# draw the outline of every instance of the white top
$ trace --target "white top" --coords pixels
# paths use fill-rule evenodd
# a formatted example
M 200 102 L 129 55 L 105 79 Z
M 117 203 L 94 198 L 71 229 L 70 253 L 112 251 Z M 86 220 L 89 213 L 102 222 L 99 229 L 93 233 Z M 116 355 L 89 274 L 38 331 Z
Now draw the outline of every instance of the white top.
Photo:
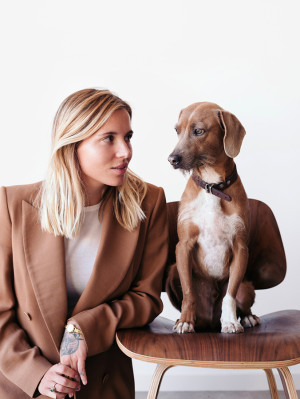
M 85 287 L 89 279 L 92 272 L 99 244 L 102 224 L 102 216 L 99 221 L 99 204 L 98 204 L 92 206 L 84 207 L 84 216 L 79 235 L 71 239 L 64 238 L 65 252 L 66 278 L 68 302 L 68 315 L 70 315 Z

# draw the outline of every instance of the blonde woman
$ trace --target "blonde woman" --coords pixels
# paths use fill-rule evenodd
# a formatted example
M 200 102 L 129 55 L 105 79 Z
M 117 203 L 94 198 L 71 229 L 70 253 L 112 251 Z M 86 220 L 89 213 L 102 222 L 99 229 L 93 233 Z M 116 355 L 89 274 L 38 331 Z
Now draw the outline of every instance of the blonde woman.
M 90 399 L 106 399 L 134 398 L 134 385 L 131 361 L 120 352 L 115 343 L 115 329 L 145 325 L 163 310 L 160 298 L 163 271 L 167 255 L 167 228 L 165 199 L 163 190 L 144 182 L 128 169 L 132 155 L 131 140 L 131 109 L 128 104 L 107 90 L 85 89 L 70 95 L 61 105 L 54 119 L 52 153 L 47 178 L 41 183 L 1 188 L 0 195 L 0 397 L 7 399 L 26 399 L 34 397 L 64 398 L 65 396 Z

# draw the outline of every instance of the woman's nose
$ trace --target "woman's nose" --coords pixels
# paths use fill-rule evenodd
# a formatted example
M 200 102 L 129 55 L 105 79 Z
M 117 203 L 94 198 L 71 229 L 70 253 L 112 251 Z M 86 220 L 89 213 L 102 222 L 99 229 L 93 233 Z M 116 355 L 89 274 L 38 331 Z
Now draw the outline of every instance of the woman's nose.
M 118 144 L 118 148 L 116 154 L 117 157 L 120 158 L 131 158 L 131 154 L 132 152 L 130 144 L 127 142 L 122 142 Z

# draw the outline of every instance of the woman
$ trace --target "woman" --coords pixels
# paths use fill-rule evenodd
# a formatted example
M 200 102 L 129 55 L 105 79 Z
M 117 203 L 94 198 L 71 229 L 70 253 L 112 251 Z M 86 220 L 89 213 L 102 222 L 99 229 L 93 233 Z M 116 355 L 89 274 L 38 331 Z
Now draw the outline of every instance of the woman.
M 7 399 L 38 397 L 62 398 L 66 396 L 80 398 L 134 398 L 134 387 L 131 361 L 117 349 L 114 339 L 116 329 L 145 325 L 163 310 L 160 295 L 163 271 L 167 255 L 167 231 L 165 198 L 163 190 L 142 181 L 128 169 L 132 154 L 130 141 L 133 133 L 131 127 L 131 110 L 128 104 L 107 90 L 87 89 L 74 93 L 63 102 L 56 115 L 53 127 L 53 149 L 47 177 L 43 183 L 1 188 L 0 205 L 0 397 Z

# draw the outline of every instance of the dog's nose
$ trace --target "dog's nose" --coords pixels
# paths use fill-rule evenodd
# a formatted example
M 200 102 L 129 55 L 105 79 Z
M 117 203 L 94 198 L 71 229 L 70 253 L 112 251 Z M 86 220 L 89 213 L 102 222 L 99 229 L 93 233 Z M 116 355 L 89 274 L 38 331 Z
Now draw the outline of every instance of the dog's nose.
M 182 159 L 183 158 L 179 155 L 171 155 L 168 157 L 168 161 L 172 164 L 170 165 L 177 166 L 180 164 L 180 163 Z

